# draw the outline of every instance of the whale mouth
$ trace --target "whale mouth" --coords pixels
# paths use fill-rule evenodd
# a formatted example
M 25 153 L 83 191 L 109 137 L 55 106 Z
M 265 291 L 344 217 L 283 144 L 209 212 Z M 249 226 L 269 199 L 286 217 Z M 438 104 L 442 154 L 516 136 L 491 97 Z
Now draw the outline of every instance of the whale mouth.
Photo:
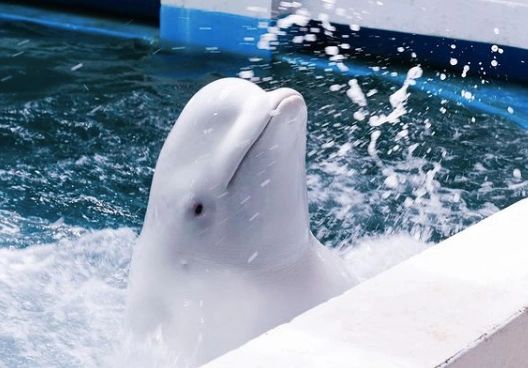
M 270 117 L 269 122 L 275 116 L 280 113 L 281 106 L 283 106 L 289 101 L 293 99 L 298 99 L 296 98 L 303 99 L 302 95 L 298 92 L 292 89 L 288 88 L 281 88 L 267 93 L 270 97 L 273 108 L 269 113 Z
M 271 95 L 271 104 L 273 107 L 266 113 L 269 117 L 266 121 L 261 131 L 252 142 L 248 145 L 247 149 L 228 182 L 227 187 L 231 184 L 238 173 L 242 164 L 253 148 L 262 137 L 264 135 L 274 118 L 281 114 L 281 108 L 287 105 L 292 101 L 299 100 L 303 101 L 304 99 L 300 93 L 290 88 L 282 88 L 266 93 Z

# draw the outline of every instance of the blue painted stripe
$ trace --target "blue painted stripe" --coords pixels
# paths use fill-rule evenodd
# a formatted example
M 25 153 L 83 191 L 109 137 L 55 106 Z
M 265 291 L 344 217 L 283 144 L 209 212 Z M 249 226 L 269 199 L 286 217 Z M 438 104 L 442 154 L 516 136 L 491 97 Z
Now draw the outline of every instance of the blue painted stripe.
M 505 93 L 499 88 L 480 86 L 476 91 L 472 91 L 476 99 L 468 99 L 462 96 L 461 92 L 463 88 L 462 86 L 456 86 L 446 81 L 439 81 L 429 78 L 417 79 L 416 84 L 410 87 L 431 93 L 443 99 L 449 100 L 476 111 L 494 116 L 498 116 L 517 125 L 522 128 L 528 129 L 528 94 L 525 88 L 515 86 L 511 85 L 509 89 L 514 89 L 515 95 Z M 401 84 L 403 83 L 406 77 L 400 74 L 396 76 L 390 74 L 385 71 L 375 71 L 371 68 L 364 66 L 351 63 L 345 63 L 350 70 L 342 72 L 336 66 L 330 65 L 327 59 L 308 57 L 301 55 L 284 55 L 279 58 L 289 64 L 306 66 L 307 65 L 318 69 L 325 70 L 331 69 L 336 73 L 352 78 L 356 78 L 359 76 L 373 76 Z M 515 110 L 511 114 L 507 109 L 510 105 Z
M 492 44 L 451 38 L 397 32 L 363 27 L 358 31 L 352 31 L 348 25 L 334 24 L 336 31 L 330 36 L 322 32 L 316 34 L 317 42 L 307 42 L 299 46 L 293 45 L 290 41 L 293 36 L 306 33 L 306 30 L 312 27 L 323 29 L 318 22 L 312 21 L 307 28 L 291 28 L 286 37 L 281 38 L 281 45 L 282 51 L 293 50 L 298 51 L 323 52 L 326 46 L 347 43 L 351 46 L 350 51 L 342 50 L 342 54 L 347 54 L 354 58 L 374 59 L 381 65 L 390 65 L 396 63 L 407 65 L 414 65 L 419 64 L 434 67 L 439 70 L 462 72 L 464 65 L 470 66 L 468 76 L 476 76 L 486 79 L 502 79 L 514 82 L 528 82 L 528 50 L 514 47 L 497 45 L 502 49 L 502 53 L 492 51 Z M 456 65 L 451 65 L 451 59 L 456 59 Z M 491 64 L 493 60 L 497 62 L 496 66 Z
M 129 24 L 125 24 L 115 21 L 91 18 L 71 14 L 48 10 L 39 9 L 31 7 L 5 4 L 0 4 L 0 20 L 23 22 L 32 23 L 54 28 L 120 38 L 131 39 L 138 39 L 151 42 L 157 39 L 157 30 L 153 27 L 143 25 Z
M 262 22 L 268 23 L 270 19 L 262 19 L 232 14 L 171 6 L 162 5 L 160 16 L 160 38 L 165 41 L 175 46 L 183 46 L 191 48 L 215 50 L 244 55 L 265 57 L 270 55 L 269 50 L 262 50 L 257 47 L 257 43 L 262 35 L 268 31 L 260 26 Z

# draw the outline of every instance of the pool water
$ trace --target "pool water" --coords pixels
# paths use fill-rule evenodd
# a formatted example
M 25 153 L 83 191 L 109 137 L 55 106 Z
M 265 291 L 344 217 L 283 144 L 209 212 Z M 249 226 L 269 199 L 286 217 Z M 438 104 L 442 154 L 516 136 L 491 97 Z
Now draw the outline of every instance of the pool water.
M 0 367 L 96 367 L 110 364 L 128 353 L 116 349 L 125 339 L 121 332 L 128 267 L 134 241 L 142 224 L 154 165 L 164 140 L 185 103 L 199 88 L 220 77 L 240 75 L 254 80 L 266 89 L 288 86 L 301 91 L 309 106 L 308 183 L 313 232 L 328 246 L 347 249 L 363 276 L 388 266 L 431 243 L 436 243 L 528 195 L 528 131 L 523 126 L 528 118 L 528 89 L 521 86 L 463 78 L 460 74 L 443 74 L 424 68 L 422 77 L 412 68 L 407 97 L 401 90 L 409 69 L 348 61 L 349 72 L 340 72 L 325 59 L 286 55 L 273 61 L 236 59 L 214 52 L 198 55 L 179 50 L 163 51 L 154 43 L 89 36 L 19 23 L 0 23 L 0 320 Z

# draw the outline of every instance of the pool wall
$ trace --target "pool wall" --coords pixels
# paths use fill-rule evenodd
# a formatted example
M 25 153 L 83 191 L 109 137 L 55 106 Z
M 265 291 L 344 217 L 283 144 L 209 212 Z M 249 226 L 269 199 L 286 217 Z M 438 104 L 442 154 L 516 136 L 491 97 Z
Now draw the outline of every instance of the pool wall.
M 476 0 L 461 1 L 455 0 L 435 1 L 421 0 L 383 1 L 337 0 L 334 9 L 329 10 L 321 0 L 305 0 L 301 2 L 315 19 L 321 13 L 328 13 L 329 21 L 338 27 L 336 34 L 338 39 L 343 35 L 351 35 L 347 42 L 351 43 L 354 54 L 359 47 L 363 54 L 370 54 L 385 58 L 391 61 L 398 60 L 408 63 L 420 63 L 461 73 L 464 67 L 468 68 L 467 74 L 518 81 L 528 81 L 528 40 L 522 31 L 528 18 L 528 0 L 508 1 Z M 350 25 L 359 26 L 360 30 L 356 32 L 350 30 Z
M 36 22 L 60 28 L 118 35 L 128 33 L 136 18 L 159 22 L 159 30 L 153 38 L 149 30 L 138 38 L 161 39 L 168 48 L 215 52 L 228 52 L 245 56 L 271 59 L 273 52 L 288 53 L 292 50 L 323 54 L 327 45 L 339 46 L 339 52 L 349 58 L 375 58 L 378 65 L 402 64 L 431 66 L 441 71 L 480 77 L 485 80 L 496 78 L 517 82 L 528 82 L 528 39 L 522 31 L 528 18 L 528 0 L 505 1 L 489 0 L 470 0 L 463 2 L 456 0 L 437 1 L 419 0 L 385 1 L 339 0 L 332 1 L 306 0 L 299 2 L 282 2 L 278 0 L 255 0 L 248 2 L 241 0 L 130 0 L 93 0 L 25 0 L 22 2 L 37 5 L 66 5 L 54 9 L 65 10 L 83 8 L 95 11 L 97 15 L 116 14 L 131 19 L 108 32 L 102 22 L 85 27 L 82 17 L 78 17 L 80 25 L 70 21 L 65 12 L 63 17 L 52 16 L 48 19 L 36 10 L 26 10 L 16 2 L 9 1 L 0 5 L 0 18 Z M 295 11 L 299 5 L 312 20 L 307 26 L 296 26 L 280 30 L 276 28 L 276 21 Z M 317 27 L 316 40 L 306 39 L 301 42 L 293 42 L 293 37 L 313 33 Z M 263 35 L 278 34 L 280 42 L 259 42 Z M 323 15 L 334 30 L 329 32 L 322 23 Z M 23 13 L 37 13 L 35 20 Z M 272 48 L 263 47 L 266 43 Z
M 139 22 L 125 22 L 108 18 L 104 18 L 88 17 L 80 14 L 64 12 L 60 12 L 54 9 L 35 7 L 0 2 L 0 20 L 18 22 L 36 23 L 48 27 L 70 31 L 94 34 L 127 39 L 136 39 L 151 43 L 157 39 L 158 35 L 157 29 L 150 25 L 146 25 Z
M 173 47 L 184 47 L 202 49 L 209 51 L 228 52 L 253 56 L 270 57 L 270 50 L 264 50 L 257 47 L 260 36 L 265 33 L 271 18 L 272 0 L 252 0 L 249 7 L 247 1 L 237 0 L 208 1 L 202 0 L 166 0 L 162 2 L 160 14 L 160 38 L 169 43 Z
M 457 0 L 445 0 L 441 2 L 425 0 L 376 1 L 346 0 L 336 0 L 335 8 L 343 8 L 345 12 L 326 9 L 322 0 L 302 0 L 302 5 L 313 15 L 327 12 L 331 21 L 338 24 L 356 24 L 362 27 L 416 34 L 460 39 L 523 48 L 528 48 L 528 38 L 520 30 L 524 29 L 528 15 L 528 0 L 506 1 L 478 0 L 467 0 L 462 2 Z
M 525 368 L 528 360 L 528 260 L 528 229 L 525 222 L 528 217 L 528 199 L 517 203 L 393 268 L 351 289 L 345 293 L 301 315 L 288 324 L 282 325 L 208 364 L 206 368 L 232 368 L 257 366 L 263 368 L 288 367 L 319 368 L 392 368 L 396 367 L 415 368 Z
M 528 81 L 528 41 L 523 32 L 528 14 L 528 0 L 519 0 L 514 2 L 483 0 L 471 0 L 463 2 L 456 0 L 436 1 L 420 0 L 386 1 L 338 0 L 334 3 L 317 0 L 305 0 L 300 3 L 314 21 L 307 27 L 294 27 L 294 33 L 310 33 L 312 27 L 320 24 L 321 14 L 326 14 L 328 21 L 337 29 L 331 33 L 320 31 L 317 35 L 317 41 L 304 41 L 300 48 L 323 51 L 328 44 L 350 44 L 351 48 L 339 50 L 344 54 L 368 57 L 377 57 L 388 62 L 400 61 L 404 63 L 431 65 L 442 70 L 460 73 L 467 68 L 465 74 L 479 76 L 483 78 L 498 78 L 514 81 Z M 295 9 L 275 0 L 257 0 L 249 3 L 241 0 L 224 1 L 186 0 L 161 0 L 160 37 L 167 42 L 180 46 L 232 52 L 252 56 L 271 56 L 270 51 L 257 47 L 260 37 L 269 31 L 275 20 L 288 14 Z M 275 49 L 288 49 L 288 37 L 281 37 L 285 41 Z

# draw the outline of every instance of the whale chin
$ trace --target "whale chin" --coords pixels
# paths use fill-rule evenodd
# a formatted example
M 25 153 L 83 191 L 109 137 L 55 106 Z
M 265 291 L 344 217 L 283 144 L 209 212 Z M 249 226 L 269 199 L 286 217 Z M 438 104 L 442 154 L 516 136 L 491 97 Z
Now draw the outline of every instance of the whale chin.
M 228 181 L 228 186 L 238 171 L 242 163 L 250 153 L 255 145 L 260 141 L 262 146 L 266 146 L 270 149 L 278 147 L 285 142 L 288 144 L 295 142 L 295 136 L 291 137 L 285 135 L 281 137 L 274 136 L 269 143 L 261 143 L 269 134 L 266 134 L 268 130 L 273 129 L 276 124 L 292 124 L 294 121 L 301 129 L 306 123 L 306 106 L 303 97 L 295 90 L 288 88 L 281 88 L 267 93 L 270 103 L 271 108 L 267 114 L 269 117 L 259 134 L 255 136 L 254 141 L 250 142 L 248 146 L 247 151 L 244 155 L 234 171 L 232 176 Z M 283 115 L 286 113 L 290 115 L 285 120 Z M 299 132 L 294 130 L 293 132 L 296 136 Z
M 269 113 L 270 117 L 266 125 L 260 134 L 252 143 L 237 167 L 226 189 L 226 201 L 230 208 L 237 208 L 241 211 L 237 216 L 237 221 L 230 222 L 226 227 L 234 226 L 225 232 L 230 235 L 226 241 L 245 246 L 239 263 L 254 269 L 287 264 L 302 255 L 309 240 L 310 234 L 305 167 L 306 130 L 307 114 L 305 102 L 301 95 L 288 88 L 265 93 L 274 107 Z M 249 266 L 247 259 L 254 253 L 259 253 Z M 244 226 L 248 230 L 241 231 Z

